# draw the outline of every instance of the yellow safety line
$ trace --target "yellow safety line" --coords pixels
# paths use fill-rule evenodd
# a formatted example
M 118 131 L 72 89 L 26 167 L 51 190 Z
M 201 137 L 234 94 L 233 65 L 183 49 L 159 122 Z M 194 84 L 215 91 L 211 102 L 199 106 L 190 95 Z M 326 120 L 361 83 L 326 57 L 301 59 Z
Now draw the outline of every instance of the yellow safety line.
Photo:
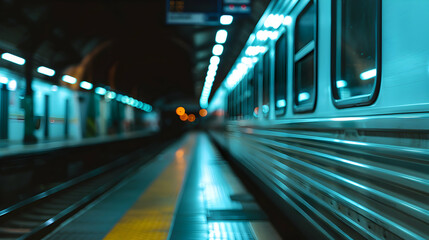
M 104 239 L 128 239 L 126 240 L 141 239 L 148 240 L 167 239 L 175 208 L 185 175 L 187 162 L 184 158 L 185 153 L 190 147 L 181 148 L 175 152 L 175 159 L 152 184 L 145 193 L 143 193 L 134 205 L 122 218 L 108 234 Z

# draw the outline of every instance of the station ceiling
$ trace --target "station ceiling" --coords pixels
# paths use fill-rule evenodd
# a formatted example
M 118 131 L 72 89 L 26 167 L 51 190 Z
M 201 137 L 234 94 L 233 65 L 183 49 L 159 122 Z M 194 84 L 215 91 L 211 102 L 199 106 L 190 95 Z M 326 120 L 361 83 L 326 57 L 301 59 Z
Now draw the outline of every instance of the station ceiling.
M 118 91 L 152 104 L 171 104 L 175 102 L 187 102 L 197 104 L 200 96 L 212 52 L 216 32 L 222 27 L 229 32 L 212 92 L 217 88 L 232 66 L 253 29 L 270 0 L 253 0 L 251 15 L 236 18 L 230 26 L 181 26 L 165 24 L 165 7 L 166 1 L 162 0 L 82 1 L 39 1 L 0 0 L 0 50 L 15 53 L 25 58 L 34 56 L 35 63 L 55 69 L 59 74 L 47 80 L 60 85 L 60 75 L 66 73 L 93 83 L 109 86 Z

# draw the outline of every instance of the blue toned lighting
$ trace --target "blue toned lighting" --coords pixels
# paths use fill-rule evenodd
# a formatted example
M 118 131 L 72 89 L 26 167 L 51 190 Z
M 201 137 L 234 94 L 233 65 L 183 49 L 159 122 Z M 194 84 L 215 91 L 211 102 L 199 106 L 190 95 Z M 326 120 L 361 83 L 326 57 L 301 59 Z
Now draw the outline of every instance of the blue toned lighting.
M 217 65 L 220 63 L 220 58 L 217 56 L 212 56 L 210 59 L 210 64 Z
M 212 70 L 208 70 L 207 75 L 207 76 L 214 77 L 216 76 L 217 72 L 217 71 Z
M 218 44 L 217 44 L 213 47 L 212 51 L 213 55 L 218 56 L 219 56 L 223 53 L 224 47 L 222 45 Z
M 298 101 L 301 102 L 305 101 L 309 99 L 310 99 L 310 94 L 307 92 L 303 92 L 299 94 L 298 97 Z
M 270 35 L 270 31 L 266 30 L 259 30 L 256 34 L 256 38 L 261 41 L 263 41 L 267 40 Z
M 9 82 L 8 78 L 4 77 L 0 77 L 0 84 L 7 84 Z
M 80 84 L 80 87 L 87 90 L 91 90 L 93 88 L 93 84 L 90 83 L 86 81 L 82 81 Z
M 116 93 L 111 91 L 108 91 L 106 94 L 106 96 L 108 99 L 112 99 L 116 98 Z
M 7 89 L 11 91 L 15 91 L 17 88 L 17 82 L 16 80 L 12 80 L 10 81 L 9 81 L 7 85 Z
M 122 96 L 120 100 L 123 104 L 126 104 L 128 101 L 128 97 L 126 96 Z
M 277 108 L 282 108 L 286 106 L 286 100 L 284 99 L 279 99 L 281 100 L 277 100 L 276 105 Z
M 227 36 L 228 34 L 226 30 L 222 29 L 217 31 L 215 39 L 216 43 L 222 44 L 226 42 Z
M 99 95 L 105 95 L 107 91 L 106 89 L 101 87 L 97 87 L 95 90 L 95 93 Z
M 284 17 L 283 15 L 275 14 L 277 15 L 270 14 L 267 18 L 264 23 L 264 25 L 266 28 L 271 27 L 275 29 L 279 28 L 282 23 L 284 19 Z
M 55 75 L 55 71 L 52 69 L 42 66 L 41 66 L 37 68 L 37 72 L 39 72 L 40 73 L 51 77 Z
M 344 80 L 338 80 L 336 83 L 337 88 L 343 88 L 347 86 L 347 82 Z
M 360 74 L 360 77 L 362 80 L 366 80 L 376 77 L 377 72 L 376 69 L 372 69 L 370 70 L 369 70 Z
M 58 86 L 54 85 L 52 86 L 51 87 L 51 91 L 55 92 L 58 91 Z
M 25 64 L 26 60 L 22 58 L 9 53 L 3 53 L 1 56 L 2 59 L 12 62 L 19 65 L 23 65 Z
M 223 25 L 229 25 L 231 24 L 233 20 L 233 16 L 229 15 L 222 15 L 220 18 L 220 23 Z
M 209 65 L 208 70 L 209 71 L 217 71 L 218 67 L 217 65 L 211 65 L 213 64 Z
M 286 16 L 283 21 L 283 25 L 287 25 L 285 26 L 291 25 L 292 21 L 292 17 L 290 16 Z
M 269 111 L 269 106 L 267 105 L 263 105 L 262 108 L 262 112 L 264 113 L 268 113 Z
M 68 75 L 64 75 L 62 78 L 62 82 L 63 81 L 70 84 L 75 84 L 77 81 L 77 79 L 73 77 Z

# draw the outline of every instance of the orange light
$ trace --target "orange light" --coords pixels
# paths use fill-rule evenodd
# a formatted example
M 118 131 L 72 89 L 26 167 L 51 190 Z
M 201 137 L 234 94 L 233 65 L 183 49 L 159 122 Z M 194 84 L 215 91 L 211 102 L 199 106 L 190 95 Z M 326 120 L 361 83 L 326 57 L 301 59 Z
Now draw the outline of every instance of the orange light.
M 194 122 L 196 118 L 194 114 L 189 114 L 188 119 L 189 122 Z
M 176 152 L 176 157 L 178 158 L 182 158 L 184 155 L 184 150 L 182 149 L 178 149 Z
M 258 115 L 259 109 L 259 107 L 255 107 L 254 111 L 254 115 Z
M 201 117 L 203 117 L 207 116 L 207 110 L 205 109 L 200 109 L 199 113 Z
M 181 115 L 180 116 L 180 120 L 185 121 L 189 120 L 188 119 L 188 115 L 185 113 Z
M 176 114 L 180 116 L 183 116 L 181 115 L 185 114 L 185 109 L 182 107 L 178 107 L 176 110 Z

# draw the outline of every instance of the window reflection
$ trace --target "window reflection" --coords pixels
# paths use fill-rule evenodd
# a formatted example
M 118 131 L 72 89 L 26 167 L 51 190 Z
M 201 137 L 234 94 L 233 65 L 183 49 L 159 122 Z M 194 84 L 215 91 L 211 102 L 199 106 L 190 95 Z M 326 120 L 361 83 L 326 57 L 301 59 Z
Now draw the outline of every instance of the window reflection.
M 276 115 L 281 115 L 285 113 L 286 105 L 286 77 L 287 61 L 286 63 L 287 56 L 286 37 L 286 33 L 279 38 L 276 44 L 276 50 L 275 54 L 276 58 L 275 65 L 275 79 L 274 77 L 275 85 L 275 105 Z
M 315 67 L 315 37 L 316 15 L 316 8 L 311 0 L 307 7 L 300 14 L 297 19 L 295 31 L 295 45 L 294 86 L 294 93 L 295 111 L 301 112 L 313 110 L 315 105 L 316 86 Z
M 335 64 L 336 68 L 335 72 L 334 97 L 337 99 L 345 99 L 353 97 L 372 94 L 375 86 L 377 73 L 376 64 L 376 29 L 377 0 L 337 0 L 335 8 L 336 10 L 336 45 Z

